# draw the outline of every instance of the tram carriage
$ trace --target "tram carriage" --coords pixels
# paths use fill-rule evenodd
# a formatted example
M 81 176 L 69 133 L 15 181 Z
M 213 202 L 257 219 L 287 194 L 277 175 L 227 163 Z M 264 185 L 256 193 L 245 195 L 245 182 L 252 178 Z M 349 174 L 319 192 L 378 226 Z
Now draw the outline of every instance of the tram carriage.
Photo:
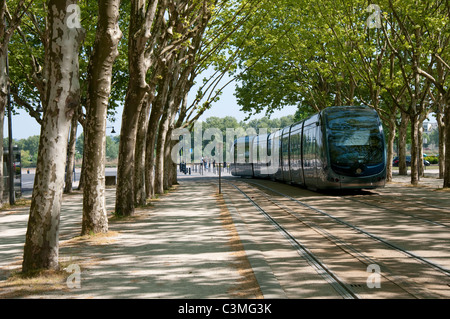
M 265 178 L 300 185 L 313 190 L 326 189 L 371 189 L 385 186 L 386 174 L 386 147 L 382 125 L 379 116 L 375 110 L 366 106 L 341 106 L 327 108 L 305 120 L 268 135 L 248 136 L 235 140 L 231 152 L 233 161 L 230 166 L 232 175 L 251 178 Z

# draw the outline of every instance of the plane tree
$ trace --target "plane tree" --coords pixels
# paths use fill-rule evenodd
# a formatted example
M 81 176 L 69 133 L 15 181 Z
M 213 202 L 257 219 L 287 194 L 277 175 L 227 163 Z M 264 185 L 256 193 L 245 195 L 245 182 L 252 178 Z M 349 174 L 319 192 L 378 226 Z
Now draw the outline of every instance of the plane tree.
M 118 48 L 122 33 L 119 27 L 119 14 L 120 0 L 100 0 L 98 7 L 98 21 L 95 40 L 88 69 L 88 86 L 87 90 L 84 158 L 86 159 L 84 171 L 83 208 L 82 235 L 109 231 L 105 203 L 105 172 L 106 150 L 106 122 L 113 75 L 113 65 L 119 53 Z
M 82 28 L 70 27 L 66 22 L 69 15 L 67 11 L 68 6 L 78 4 L 75 0 L 58 1 L 49 0 L 48 7 L 49 45 L 48 56 L 49 69 L 47 102 L 44 106 L 35 180 L 33 191 L 23 256 L 22 271 L 26 273 L 40 269 L 58 269 L 59 241 L 59 223 L 62 198 L 68 135 L 72 118 L 79 103 L 80 93 L 78 55 L 84 33 Z
M 35 0 L 34 3 L 24 15 L 20 24 L 10 43 L 11 90 L 14 108 L 23 109 L 41 125 L 44 106 L 47 102 L 47 86 L 49 73 L 49 31 L 47 14 L 47 0 Z M 80 93 L 80 102 L 73 119 L 69 142 L 68 167 L 72 167 L 74 156 L 74 147 L 77 135 L 77 128 L 79 123 L 84 129 L 86 122 L 86 117 L 89 70 L 88 70 L 90 58 L 92 54 L 96 34 L 98 10 L 98 2 L 82 0 L 78 2 L 80 18 L 80 24 L 86 32 L 83 40 L 79 55 Z M 117 110 L 123 102 L 127 83 L 127 62 L 126 55 L 122 54 L 127 50 L 126 42 L 120 41 L 118 49 L 121 53 L 113 66 L 112 84 L 107 111 L 109 121 L 114 121 Z M 121 6 L 121 12 L 119 23 L 124 30 L 128 27 L 129 15 L 129 3 L 125 2 Z M 72 170 L 67 171 L 65 185 L 65 192 L 69 193 L 72 189 Z M 78 188 L 82 189 L 84 182 L 82 177 Z M 76 11 L 69 11 L 73 15 Z

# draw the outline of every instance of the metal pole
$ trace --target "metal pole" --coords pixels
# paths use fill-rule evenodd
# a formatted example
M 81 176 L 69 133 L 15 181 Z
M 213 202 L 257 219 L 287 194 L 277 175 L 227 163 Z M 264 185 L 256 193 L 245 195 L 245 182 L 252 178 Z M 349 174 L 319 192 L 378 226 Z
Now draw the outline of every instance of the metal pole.
M 219 157 L 218 155 L 219 161 L 218 159 L 219 168 L 218 166 L 219 172 L 219 194 L 222 194 L 221 187 L 221 164 L 223 156 L 222 155 L 223 145 L 221 142 L 218 146 L 219 152 Z
M 221 191 L 221 165 L 219 162 L 219 194 L 223 193 Z
M 15 205 L 14 178 L 14 157 L 12 141 L 12 122 L 11 99 L 10 92 L 9 69 L 9 62 L 8 55 L 9 49 L 6 52 L 6 71 L 8 78 L 8 88 L 7 86 L 8 92 L 7 104 L 8 112 L 8 131 L 9 153 L 8 160 L 9 182 L 9 199 L 10 205 Z M 5 26 L 6 24 L 6 16 L 5 18 Z

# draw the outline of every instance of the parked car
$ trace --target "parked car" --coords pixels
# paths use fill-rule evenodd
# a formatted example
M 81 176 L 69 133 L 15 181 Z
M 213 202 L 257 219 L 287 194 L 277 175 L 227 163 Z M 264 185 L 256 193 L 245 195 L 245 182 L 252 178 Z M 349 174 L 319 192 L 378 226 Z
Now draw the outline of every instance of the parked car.
M 393 165 L 394 167 L 398 167 L 399 165 L 399 158 L 397 157 L 396 156 L 393 160 Z M 411 156 L 406 156 L 406 164 L 407 166 L 411 166 Z M 424 159 L 423 161 L 425 166 L 429 166 L 431 165 L 430 162 Z

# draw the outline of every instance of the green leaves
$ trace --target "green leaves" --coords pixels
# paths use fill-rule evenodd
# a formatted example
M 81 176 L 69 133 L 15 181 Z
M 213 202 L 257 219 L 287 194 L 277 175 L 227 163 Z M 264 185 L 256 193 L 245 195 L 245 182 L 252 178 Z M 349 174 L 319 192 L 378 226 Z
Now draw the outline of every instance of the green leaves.
M 369 7 L 367 1 L 333 1 L 329 0 L 305 1 L 284 0 L 276 2 L 276 7 L 263 0 L 261 8 L 233 37 L 233 46 L 242 43 L 240 47 L 238 85 L 236 95 L 241 108 L 250 113 L 269 112 L 289 104 L 318 110 L 335 104 L 367 103 L 371 105 L 390 104 L 389 95 L 404 94 L 405 85 L 409 87 L 416 71 L 412 62 L 413 58 L 417 59 L 420 68 L 435 72 L 435 54 L 440 51 L 446 56 L 445 61 L 449 61 L 448 46 L 450 31 L 448 3 L 432 1 L 401 1 L 383 0 Z M 242 36 L 251 33 L 251 37 L 239 43 Z M 424 86 L 425 78 L 421 78 L 421 86 Z M 257 25 L 251 24 L 258 20 Z

